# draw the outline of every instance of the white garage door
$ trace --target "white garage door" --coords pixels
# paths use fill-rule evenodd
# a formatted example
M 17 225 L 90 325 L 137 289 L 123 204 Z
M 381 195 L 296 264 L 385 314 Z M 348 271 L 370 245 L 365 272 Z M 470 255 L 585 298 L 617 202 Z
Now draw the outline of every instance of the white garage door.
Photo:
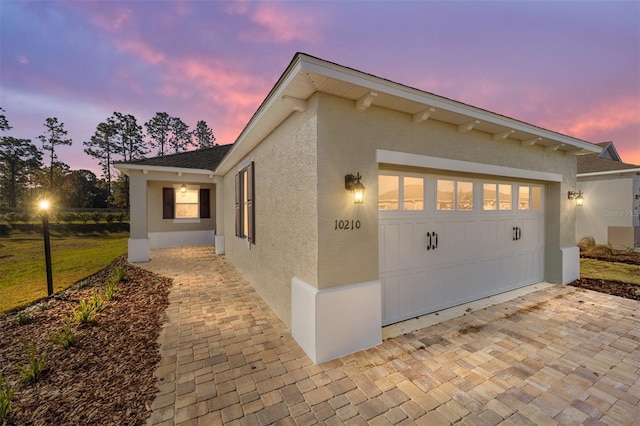
M 534 183 L 483 178 L 380 171 L 379 179 L 379 264 L 383 295 L 383 324 L 386 325 L 544 280 L 544 186 Z

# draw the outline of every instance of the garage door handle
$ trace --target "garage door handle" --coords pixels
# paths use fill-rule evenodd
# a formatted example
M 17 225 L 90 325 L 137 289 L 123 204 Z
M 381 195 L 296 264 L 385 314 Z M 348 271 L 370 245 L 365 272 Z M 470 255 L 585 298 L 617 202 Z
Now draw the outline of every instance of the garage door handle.
M 521 239 L 521 228 L 517 227 L 513 227 L 512 230 L 513 230 L 512 239 L 513 241 L 517 241 Z
M 438 237 L 437 233 L 433 232 L 429 232 L 427 233 L 428 243 L 426 249 L 429 250 L 435 250 L 438 246 Z M 435 240 L 435 245 L 434 242 L 434 238 Z

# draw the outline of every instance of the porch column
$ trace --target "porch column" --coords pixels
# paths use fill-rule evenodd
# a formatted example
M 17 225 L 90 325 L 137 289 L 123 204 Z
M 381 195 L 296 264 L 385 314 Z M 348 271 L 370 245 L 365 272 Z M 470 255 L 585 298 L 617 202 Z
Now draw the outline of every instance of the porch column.
M 128 261 L 133 263 L 138 262 L 145 262 L 149 260 L 150 256 L 150 248 L 147 227 L 147 181 L 143 173 L 138 172 L 134 172 L 129 175 L 129 183 L 130 187 L 129 191 L 130 205 L 130 238 L 128 241 Z
M 216 199 L 215 204 L 215 253 L 219 255 L 225 254 L 224 220 L 224 207 L 223 209 L 224 192 L 223 177 L 219 176 L 214 177 Z

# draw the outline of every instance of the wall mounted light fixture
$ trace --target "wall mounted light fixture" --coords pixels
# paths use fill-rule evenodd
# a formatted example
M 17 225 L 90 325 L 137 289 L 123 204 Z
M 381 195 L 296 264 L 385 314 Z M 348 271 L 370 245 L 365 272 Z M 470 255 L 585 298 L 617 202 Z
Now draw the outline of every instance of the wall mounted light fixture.
M 571 200 L 575 200 L 576 204 L 576 206 L 583 206 L 584 204 L 584 199 L 582 191 L 569 191 L 568 194 L 568 199 Z
M 363 203 L 363 198 L 365 187 L 360 181 L 362 177 L 360 176 L 359 171 L 356 176 L 349 174 L 345 176 L 345 189 L 353 192 L 354 198 L 354 203 Z
M 183 183 L 180 188 L 180 191 L 183 196 L 185 196 L 187 192 L 187 186 Z

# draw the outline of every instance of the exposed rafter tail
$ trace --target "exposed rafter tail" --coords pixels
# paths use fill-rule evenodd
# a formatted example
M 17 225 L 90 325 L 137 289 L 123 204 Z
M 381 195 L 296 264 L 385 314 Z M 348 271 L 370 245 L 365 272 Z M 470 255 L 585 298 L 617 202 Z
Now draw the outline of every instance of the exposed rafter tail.
M 363 96 L 359 99 L 356 102 L 356 110 L 361 111 L 363 111 L 367 109 L 371 106 L 373 99 L 378 95 L 377 92 L 371 91 L 370 92 Z
M 538 137 L 530 139 L 521 141 L 521 145 L 525 147 L 529 147 L 534 145 L 542 141 L 542 137 Z
M 436 111 L 435 108 L 429 107 L 417 113 L 413 114 L 413 122 L 417 124 L 419 124 L 424 122 L 429 118 L 430 114 L 434 113 Z
M 496 141 L 501 141 L 507 139 L 507 138 L 515 133 L 515 130 L 511 129 L 509 129 L 509 130 L 495 134 L 494 133 L 493 139 Z
M 458 126 L 458 130 L 460 133 L 464 133 L 468 132 L 473 129 L 476 125 L 480 124 L 480 120 L 472 120 L 470 121 L 462 124 Z

